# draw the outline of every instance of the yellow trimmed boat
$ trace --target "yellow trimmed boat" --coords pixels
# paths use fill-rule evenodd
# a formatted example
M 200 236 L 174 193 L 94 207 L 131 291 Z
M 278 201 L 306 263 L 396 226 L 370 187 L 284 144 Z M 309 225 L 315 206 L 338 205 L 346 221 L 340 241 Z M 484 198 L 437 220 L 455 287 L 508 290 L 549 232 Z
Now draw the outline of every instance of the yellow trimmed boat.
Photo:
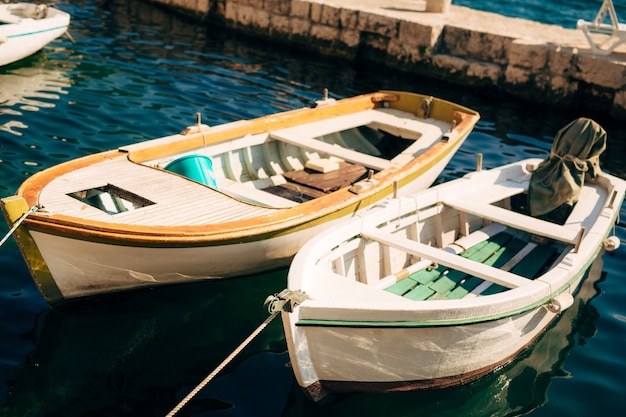
M 35 174 L 21 185 L 16 195 L 2 199 L 3 210 L 32 275 L 46 299 L 52 304 L 78 298 L 148 286 L 246 275 L 287 266 L 299 248 L 319 232 L 346 219 L 397 191 L 400 195 L 430 187 L 479 120 L 478 112 L 437 98 L 407 92 L 383 91 L 340 100 L 325 98 L 312 107 L 210 127 L 197 122 L 179 134 L 143 142 L 69 161 Z

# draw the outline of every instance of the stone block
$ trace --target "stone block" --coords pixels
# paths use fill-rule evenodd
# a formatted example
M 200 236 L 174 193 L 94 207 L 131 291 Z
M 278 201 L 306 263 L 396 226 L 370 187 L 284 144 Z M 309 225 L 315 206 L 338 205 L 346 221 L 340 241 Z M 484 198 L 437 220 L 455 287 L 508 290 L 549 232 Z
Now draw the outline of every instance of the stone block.
M 193 14 L 207 14 L 209 11 L 209 0 L 157 0 L 157 2 L 163 4 L 176 8 L 190 12 Z
M 360 42 L 360 32 L 354 30 L 350 30 L 344 29 L 340 31 L 338 39 L 346 46 L 352 48 L 357 48 Z
M 398 21 L 390 17 L 378 15 L 374 13 L 360 12 L 358 18 L 357 28 L 360 30 L 378 34 L 391 38 L 397 37 L 398 31 Z
M 390 40 L 387 49 L 388 56 L 395 58 L 397 61 L 407 63 L 413 63 L 421 61 L 423 57 L 428 55 L 430 51 L 424 46 L 417 46 L 416 44 L 406 43 L 395 38 Z
M 226 3 L 224 10 L 224 15 L 223 15 L 225 20 L 233 22 L 237 22 L 237 18 L 238 6 L 235 5 L 231 3 Z
M 310 3 L 310 19 L 314 22 L 320 22 L 322 13 L 323 5 L 319 3 Z
M 514 66 L 533 69 L 537 71 L 541 71 L 547 66 L 549 51 L 545 44 L 530 44 L 520 40 L 516 40 L 510 43 L 510 48 L 508 52 L 508 64 Z
M 235 0 L 234 3 L 240 5 L 244 5 L 256 7 L 262 7 L 263 4 L 262 3 L 263 0 Z
M 265 29 L 270 27 L 270 13 L 265 11 L 259 10 L 257 10 L 254 20 L 253 20 L 257 27 Z
M 284 34 L 286 35 L 291 33 L 291 20 L 288 16 L 276 15 L 271 15 L 269 28 L 273 31 L 272 32 Z
M 319 23 L 330 26 L 339 27 L 340 15 L 340 9 L 329 5 L 323 5 L 320 14 L 319 19 Z
M 576 82 L 570 82 L 569 77 L 561 76 L 558 75 L 550 77 L 548 86 L 553 93 L 558 96 L 565 97 L 574 95 L 577 89 L 578 83 Z
M 308 35 L 310 31 L 312 23 L 309 19 L 305 19 L 292 17 L 290 20 L 290 28 L 291 34 L 304 37 Z
M 403 43 L 409 45 L 412 47 L 418 46 L 428 48 L 433 48 L 443 29 L 443 25 L 424 25 L 416 22 L 406 21 L 400 21 L 397 38 L 399 43 Z
M 311 3 L 306 1 L 296 0 L 291 1 L 290 14 L 293 17 L 308 19 L 310 18 L 311 8 Z
M 432 56 L 431 61 L 434 67 L 447 71 L 451 74 L 461 73 L 465 73 L 470 63 L 466 60 L 455 56 L 441 54 L 437 54 Z
M 254 17 L 256 13 L 256 9 L 254 7 L 247 5 L 240 5 L 233 7 L 235 8 L 234 15 L 235 18 L 233 20 L 237 23 L 246 26 L 254 24 Z
M 469 61 L 466 72 L 467 76 L 470 77 L 482 80 L 487 80 L 494 84 L 497 84 L 502 74 L 502 67 L 498 65 L 484 62 L 475 62 Z
M 263 0 L 263 4 L 261 5 L 262 9 L 274 15 L 289 15 L 291 3 L 283 0 Z
M 359 11 L 349 9 L 341 8 L 339 12 L 339 23 L 342 29 L 348 29 L 352 30 L 357 28 L 359 15 Z
M 593 56 L 579 55 L 574 76 L 579 79 L 587 83 L 603 87 L 614 89 L 622 88 L 626 82 L 626 74 L 624 65 L 621 63 L 615 63 L 609 60 L 599 59 Z
M 326 41 L 331 42 L 339 37 L 339 29 L 337 28 L 313 23 L 311 26 L 310 34 L 314 39 Z
M 570 72 L 572 68 L 572 63 L 574 54 L 570 52 L 561 50 L 560 48 L 557 48 L 549 50 L 548 55 L 548 70 L 551 74 L 556 75 L 563 75 Z
M 269 27 L 269 13 L 258 9 L 252 6 L 241 5 L 236 12 L 236 17 L 235 21 L 242 25 L 249 26 L 253 26 L 257 28 L 261 28 L 265 29 Z
M 531 77 L 532 71 L 526 68 L 522 68 L 514 66 L 508 66 L 506 69 L 504 74 L 505 78 L 505 82 L 513 85 L 526 84 L 530 81 Z
M 449 25 L 443 30 L 443 48 L 451 55 L 500 64 L 506 66 L 508 51 L 514 38 L 484 32 L 474 31 L 464 28 L 456 27 Z

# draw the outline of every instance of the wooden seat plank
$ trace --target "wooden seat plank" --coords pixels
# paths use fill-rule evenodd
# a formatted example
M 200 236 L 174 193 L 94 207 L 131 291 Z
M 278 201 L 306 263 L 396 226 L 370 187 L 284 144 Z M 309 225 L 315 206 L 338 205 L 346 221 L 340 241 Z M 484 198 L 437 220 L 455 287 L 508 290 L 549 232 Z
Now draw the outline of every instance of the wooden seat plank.
M 435 294 L 435 290 L 432 289 L 426 285 L 420 285 L 404 295 L 404 299 L 405 298 L 415 301 L 422 301 L 427 299 Z
M 445 269 L 444 267 L 439 267 L 441 268 L 426 269 L 415 272 L 408 277 L 386 288 L 385 290 L 391 293 L 399 295 L 404 295 L 419 285 L 425 285 L 431 282 L 437 278 L 443 273 Z
M 562 226 L 543 220 L 531 217 L 492 205 L 472 202 L 467 199 L 457 198 L 444 200 L 444 204 L 460 211 L 475 215 L 482 218 L 497 222 L 510 227 L 526 231 L 531 233 L 567 243 L 575 244 L 578 237 L 579 229 Z
M 385 159 L 369 155 L 363 153 L 333 145 L 328 143 L 298 134 L 292 131 L 289 132 L 276 130 L 269 134 L 271 138 L 319 152 L 330 156 L 334 156 L 344 160 L 360 164 L 373 169 L 381 171 L 391 167 L 392 165 L 390 161 Z

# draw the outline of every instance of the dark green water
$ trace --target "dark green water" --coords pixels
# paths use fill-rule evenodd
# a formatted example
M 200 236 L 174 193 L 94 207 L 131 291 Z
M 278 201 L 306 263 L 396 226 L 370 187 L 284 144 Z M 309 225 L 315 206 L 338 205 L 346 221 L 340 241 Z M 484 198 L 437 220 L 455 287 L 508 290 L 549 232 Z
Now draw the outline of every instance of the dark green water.
M 171 15 L 138 0 L 82 0 L 59 4 L 73 15 L 71 30 L 77 44 L 61 38 L 40 54 L 0 70 L 0 196 L 13 194 L 23 179 L 44 168 L 72 158 L 142 140 L 176 133 L 195 121 L 195 112 L 203 112 L 203 122 L 211 125 L 301 107 L 320 97 L 324 87 L 336 98 L 387 88 L 416 91 L 436 95 L 478 109 L 483 119 L 438 181 L 446 181 L 474 169 L 477 152 L 483 152 L 486 168 L 523 158 L 547 156 L 555 132 L 577 116 L 592 116 L 609 131 L 609 144 L 601 163 L 605 170 L 625 178 L 626 136 L 621 122 L 576 111 L 557 111 L 547 106 L 512 101 L 501 92 L 468 90 L 363 64 L 353 65 L 298 52 L 202 26 Z M 32 282 L 12 239 L 0 249 L 0 416 L 164 416 L 267 317 L 262 305 L 266 296 L 285 288 L 286 270 L 233 280 L 154 289 L 105 299 L 65 311 L 50 310 Z M 309 402 L 296 386 L 288 363 L 281 324 L 277 319 L 177 415 L 186 416 L 438 416 L 617 416 L 626 415 L 623 399 L 626 394 L 626 287 L 625 283 L 626 247 L 598 259 L 575 305 L 531 348 L 512 364 L 466 386 L 427 392 L 349 395 L 323 407 Z M 617 235 L 625 241 L 626 229 L 617 227 Z M 2 223 L 0 236 L 9 229 Z

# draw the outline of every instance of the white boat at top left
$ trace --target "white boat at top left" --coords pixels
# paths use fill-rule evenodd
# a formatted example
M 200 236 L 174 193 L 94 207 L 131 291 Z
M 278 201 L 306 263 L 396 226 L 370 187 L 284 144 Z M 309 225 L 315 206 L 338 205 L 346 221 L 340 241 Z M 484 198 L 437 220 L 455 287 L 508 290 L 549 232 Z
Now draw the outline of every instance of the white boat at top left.
M 69 14 L 56 8 L 43 4 L 25 3 L 18 3 L 0 4 L 0 66 L 9 64 L 29 56 L 40 50 L 49 43 L 66 33 L 70 20 Z

